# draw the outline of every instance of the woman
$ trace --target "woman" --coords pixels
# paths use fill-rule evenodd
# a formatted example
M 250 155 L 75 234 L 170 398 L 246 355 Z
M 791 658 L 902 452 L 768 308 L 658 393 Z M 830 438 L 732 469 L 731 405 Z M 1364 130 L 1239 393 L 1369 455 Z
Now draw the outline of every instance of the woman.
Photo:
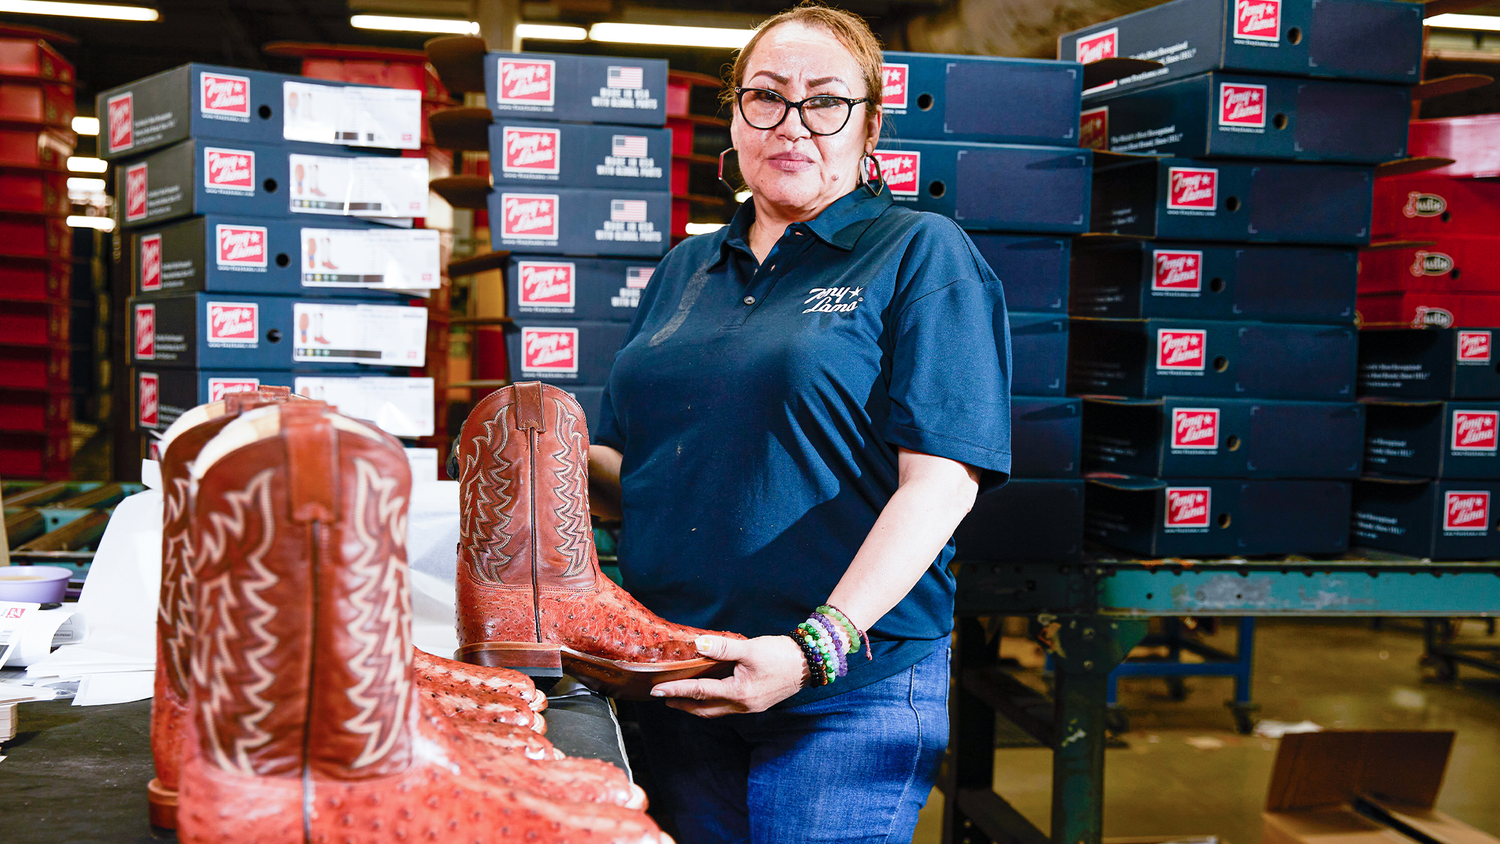
M 669 621 L 745 633 L 747 642 L 702 637 L 701 653 L 736 663 L 733 677 L 662 683 L 640 714 L 656 812 L 683 842 L 908 841 L 947 741 L 948 638 L 952 624 L 951 534 L 980 490 L 1003 483 L 1009 470 L 1009 348 L 1001 286 L 960 228 L 948 219 L 893 206 L 889 193 L 861 175 L 881 133 L 881 52 L 863 20 L 825 7 L 805 4 L 766 21 L 740 53 L 732 71 L 732 138 L 751 197 L 725 229 L 681 243 L 658 267 L 613 370 L 590 455 L 597 513 L 622 500 L 621 568 L 628 590 Z

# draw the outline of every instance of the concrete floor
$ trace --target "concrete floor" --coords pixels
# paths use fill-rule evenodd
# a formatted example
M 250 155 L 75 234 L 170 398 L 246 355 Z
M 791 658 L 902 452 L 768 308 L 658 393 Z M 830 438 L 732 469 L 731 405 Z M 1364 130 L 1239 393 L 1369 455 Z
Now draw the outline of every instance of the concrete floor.
M 1261 705 L 1259 719 L 1293 722 L 1310 720 L 1327 728 L 1451 729 L 1458 734 L 1437 808 L 1493 835 L 1500 836 L 1500 676 L 1461 666 L 1456 683 L 1424 682 L 1421 628 L 1419 621 L 1388 621 L 1381 630 L 1373 630 L 1368 619 L 1264 619 L 1258 628 L 1253 699 Z M 1120 700 L 1128 709 L 1131 731 L 1121 736 L 1130 746 L 1106 751 L 1104 832 L 1108 836 L 1213 834 L 1232 844 L 1260 844 L 1260 814 L 1278 741 L 1236 734 L 1224 702 L 1232 695 L 1232 680 L 1201 678 L 1187 680 L 1188 698 L 1178 703 L 1169 699 L 1163 680 L 1129 679 L 1120 684 Z M 1047 829 L 1050 809 L 1050 751 L 1039 749 L 996 750 L 996 790 L 1042 829 Z M 919 821 L 915 844 L 940 842 L 942 794 L 935 790 Z M 1482 644 L 1500 644 L 1500 636 L 1486 637 L 1482 621 L 1470 620 L 1464 626 L 1463 638 Z M 1233 647 L 1232 624 L 1208 640 L 1223 648 Z M 1031 667 L 1022 676 L 1040 683 L 1040 670 Z M 1023 664 L 1037 664 L 1025 654 Z

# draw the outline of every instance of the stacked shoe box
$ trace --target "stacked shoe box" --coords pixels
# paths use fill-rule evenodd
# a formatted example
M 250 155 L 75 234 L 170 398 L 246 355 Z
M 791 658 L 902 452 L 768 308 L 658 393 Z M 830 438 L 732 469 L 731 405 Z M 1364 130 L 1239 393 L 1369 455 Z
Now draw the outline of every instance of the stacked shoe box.
M 70 370 L 70 310 L 72 233 L 64 221 L 69 211 L 67 161 L 78 139 L 70 127 L 74 112 L 74 67 L 47 43 L 34 36 L 0 36 L 0 265 L 0 409 L 0 477 L 63 479 L 69 475 L 71 455 L 69 424 L 73 418 Z
M 1012 347 L 1012 480 L 998 491 L 982 497 L 955 533 L 960 555 L 969 560 L 1063 560 L 1077 557 L 1082 550 L 1083 484 L 1079 477 L 1080 402 L 1065 395 L 1068 324 L 1066 309 L 1071 236 L 1087 230 L 1092 152 L 1077 146 L 1077 130 L 1084 67 L 1068 62 L 887 52 L 882 95 L 886 124 L 875 156 L 894 202 L 949 216 L 965 229 L 1004 286 Z
M 424 363 L 426 312 L 408 291 L 428 291 L 440 285 L 437 232 L 410 229 L 411 219 L 427 214 L 428 162 L 389 154 L 420 143 L 420 94 L 415 91 L 329 84 L 301 77 L 190 64 L 100 94 L 101 155 L 114 162 L 120 242 L 132 275 L 131 336 L 137 426 L 143 431 L 162 431 L 183 411 L 227 392 L 281 384 L 375 422 L 399 437 L 433 433 L 431 379 L 399 377 Z
M 494 121 L 487 127 L 492 188 L 487 198 L 492 249 L 511 253 L 504 266 L 506 315 L 512 320 L 504 329 L 508 377 L 513 381 L 538 380 L 564 388 L 575 395 L 593 424 L 615 353 L 623 343 L 641 293 L 670 242 L 672 133 L 664 127 L 666 117 L 667 63 L 659 60 L 560 55 L 491 53 L 485 57 L 486 99 Z
M 1368 408 L 1364 477 L 1354 488 L 1354 542 L 1366 546 L 1429 559 L 1455 560 L 1500 558 L 1500 536 L 1494 506 L 1500 503 L 1500 463 L 1497 422 L 1500 418 L 1500 383 L 1492 339 L 1500 328 L 1500 278 L 1494 263 L 1500 252 L 1500 187 L 1488 177 L 1499 175 L 1500 117 L 1486 116 L 1413 121 L 1410 135 L 1413 154 L 1450 158 L 1454 163 L 1428 173 L 1376 180 L 1373 232 L 1378 244 L 1361 257 L 1359 309 L 1362 320 L 1359 388 Z
M 1356 347 L 1354 303 L 1359 247 L 1368 241 L 1374 164 L 1406 157 L 1405 129 L 1421 59 L 1421 10 L 1390 0 L 1179 0 L 1062 36 L 1060 54 L 1085 60 L 1126 57 L 1159 61 L 1160 67 L 1084 92 L 1082 140 L 1100 150 L 1162 157 L 1115 157 L 1095 170 L 1092 231 L 1130 237 L 1094 238 L 1074 256 L 1070 391 L 1084 396 L 1084 469 L 1089 473 L 1086 532 L 1090 539 L 1147 556 L 1331 554 L 1347 549 L 1351 483 L 1359 473 L 1365 411 L 1354 400 Z

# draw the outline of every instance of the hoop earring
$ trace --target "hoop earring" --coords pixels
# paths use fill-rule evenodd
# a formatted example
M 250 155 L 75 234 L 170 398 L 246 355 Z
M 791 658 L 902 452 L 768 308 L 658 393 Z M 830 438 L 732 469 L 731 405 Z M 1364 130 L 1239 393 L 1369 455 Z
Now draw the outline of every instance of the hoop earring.
M 867 152 L 860 160 L 860 173 L 859 186 L 864 188 L 874 197 L 878 197 L 885 188 L 885 181 L 883 177 L 883 170 L 878 159 Z M 870 178 L 873 173 L 874 179 Z
M 737 153 L 737 150 L 731 146 L 720 153 L 718 157 L 718 180 L 726 189 L 732 195 L 736 193 L 735 188 L 729 183 L 725 177 L 725 169 L 726 157 L 731 153 Z

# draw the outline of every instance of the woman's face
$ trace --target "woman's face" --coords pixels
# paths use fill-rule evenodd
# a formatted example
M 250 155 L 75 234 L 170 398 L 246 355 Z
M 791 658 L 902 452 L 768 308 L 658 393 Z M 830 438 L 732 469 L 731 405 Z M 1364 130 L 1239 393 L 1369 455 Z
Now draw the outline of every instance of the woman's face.
M 861 156 L 872 150 L 880 129 L 880 113 L 868 104 L 854 105 L 848 124 L 837 134 L 820 136 L 809 133 L 795 109 L 776 128 L 764 130 L 751 127 L 735 105 L 731 131 L 742 175 L 757 201 L 757 210 L 795 219 L 809 219 L 856 186 Z M 842 43 L 829 31 L 796 23 L 782 23 L 763 35 L 748 60 L 741 86 L 774 90 L 793 103 L 818 94 L 857 98 L 868 95 L 859 65 Z

